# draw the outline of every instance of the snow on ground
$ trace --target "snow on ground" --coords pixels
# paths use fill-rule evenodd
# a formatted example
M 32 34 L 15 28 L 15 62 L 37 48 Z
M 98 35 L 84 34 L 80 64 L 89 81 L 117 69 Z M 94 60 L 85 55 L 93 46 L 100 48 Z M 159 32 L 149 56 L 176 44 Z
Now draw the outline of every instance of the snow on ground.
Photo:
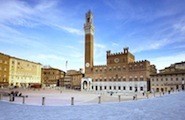
M 9 102 L 0 101 L 0 120 L 126 120 L 124 119 L 131 120 L 181 120 L 185 120 L 185 92 L 175 92 L 177 93 L 167 94 L 163 96 L 147 99 L 143 99 L 135 101 L 128 101 L 113 103 L 94 104 L 90 105 L 84 105 L 64 106 L 41 106 L 25 105 L 9 103 Z
M 20 88 L 18 89 L 12 89 L 14 90 L 4 89 L 0 90 L 0 94 L 2 92 L 6 92 L 10 93 L 12 91 L 18 91 L 22 93 L 22 95 L 28 95 L 27 99 L 26 97 L 25 100 L 25 104 L 30 105 L 41 105 L 42 103 L 42 97 L 45 97 L 45 105 L 50 106 L 59 106 L 70 105 L 71 103 L 71 97 L 75 97 L 74 98 L 75 105 L 83 104 L 87 104 L 98 103 L 98 96 L 101 95 L 101 101 L 104 102 L 118 102 L 118 94 L 114 93 L 111 97 L 110 94 L 101 94 L 89 92 L 84 92 L 72 90 L 62 90 L 62 93 L 61 90 L 53 89 L 39 89 L 41 90 L 25 89 Z M 121 95 L 121 101 L 132 100 L 134 94 L 121 94 L 119 92 L 119 95 Z M 22 104 L 23 98 L 21 97 L 16 97 L 14 103 Z M 143 94 L 138 94 L 138 99 L 142 99 L 147 97 L 142 95 Z M 9 97 L 8 96 L 3 98 L 4 101 L 9 101 Z M 150 96 L 151 98 L 151 95 Z

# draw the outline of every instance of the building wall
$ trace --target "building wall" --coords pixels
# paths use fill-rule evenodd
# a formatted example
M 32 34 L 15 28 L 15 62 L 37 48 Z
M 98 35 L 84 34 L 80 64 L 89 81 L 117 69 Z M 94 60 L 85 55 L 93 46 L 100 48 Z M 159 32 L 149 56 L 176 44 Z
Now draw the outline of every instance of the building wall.
M 184 83 L 183 81 L 185 81 L 185 71 L 182 73 L 175 73 L 165 74 L 161 74 L 151 75 L 151 89 L 157 92 L 160 92 L 172 90 L 182 90 Z
M 42 68 L 42 84 L 46 86 L 55 86 L 60 85 L 59 81 L 60 83 L 64 77 L 65 72 L 55 68 Z
M 149 81 L 151 71 L 150 66 L 150 65 L 149 61 L 137 61 L 139 62 L 123 63 L 118 63 L 99 66 L 94 66 L 92 72 L 87 74 L 86 73 L 86 77 L 88 77 L 92 78 L 92 81 L 95 82 L 120 82 L 139 81 Z M 113 58 L 117 58 L 116 54 L 115 56 L 114 54 Z
M 185 70 L 185 62 L 179 62 L 181 63 L 176 63 L 175 66 L 175 68 L 181 70 Z
M 68 70 L 65 76 L 64 81 L 64 85 L 66 88 L 79 89 L 81 88 L 81 80 L 83 77 L 84 76 L 81 70 L 78 71 L 74 70 Z
M 13 57 L 11 57 L 10 59 L 10 63 L 9 70 L 10 68 L 9 80 L 9 84 L 15 86 L 27 86 L 32 83 L 41 83 L 41 65 L 40 63 L 36 63 L 21 59 Z
M 139 81 L 135 82 L 131 81 L 133 82 L 93 82 L 91 86 L 91 90 L 94 91 L 103 91 L 107 92 L 105 91 L 121 92 L 146 92 L 147 90 L 147 82 L 145 81 Z
M 78 74 L 74 74 L 72 77 L 72 88 L 76 89 L 80 89 L 81 87 L 81 80 L 83 76 L 83 74 L 81 73 L 76 73 Z
M 10 57 L 7 55 L 0 53 L 0 86 L 8 86 L 9 78 L 9 61 Z

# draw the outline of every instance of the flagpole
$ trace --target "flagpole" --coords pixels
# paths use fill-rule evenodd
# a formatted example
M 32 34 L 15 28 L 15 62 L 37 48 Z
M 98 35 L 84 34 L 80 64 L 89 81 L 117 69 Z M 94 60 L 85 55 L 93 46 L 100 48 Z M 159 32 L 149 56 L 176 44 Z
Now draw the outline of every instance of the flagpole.
M 66 61 L 66 73 L 67 71 L 67 67 L 68 61 Z

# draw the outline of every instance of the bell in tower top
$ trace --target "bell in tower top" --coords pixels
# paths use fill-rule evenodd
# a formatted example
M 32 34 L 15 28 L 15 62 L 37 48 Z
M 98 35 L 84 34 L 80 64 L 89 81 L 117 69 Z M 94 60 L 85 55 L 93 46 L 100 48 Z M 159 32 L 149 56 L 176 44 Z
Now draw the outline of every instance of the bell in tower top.
M 93 19 L 93 15 L 90 9 L 86 14 L 86 23 L 84 24 L 84 28 L 85 34 L 92 34 L 93 35 L 94 34 L 94 30 Z
M 89 10 L 86 14 L 86 23 L 92 23 L 93 16 L 91 10 Z

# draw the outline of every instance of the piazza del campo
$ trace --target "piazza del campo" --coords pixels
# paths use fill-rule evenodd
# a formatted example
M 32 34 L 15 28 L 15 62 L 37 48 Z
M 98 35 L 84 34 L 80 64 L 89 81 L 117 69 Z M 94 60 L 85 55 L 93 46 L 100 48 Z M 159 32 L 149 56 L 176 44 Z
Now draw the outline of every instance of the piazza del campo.
M 119 104 L 128 107 L 128 109 L 135 110 L 134 107 L 129 108 L 128 104 L 134 104 L 134 106 L 138 106 L 141 101 L 143 105 L 150 100 L 153 100 L 153 104 L 147 104 L 145 109 L 152 108 L 154 103 L 156 107 L 160 103 L 154 100 L 159 100 L 164 99 L 161 103 L 165 101 L 173 99 L 171 96 L 176 95 L 176 98 L 183 98 L 185 87 L 185 62 L 183 56 L 181 61 L 175 62 L 161 69 L 156 69 L 159 67 L 147 58 L 142 57 L 142 60 L 136 60 L 137 57 L 128 44 L 121 44 L 122 48 L 119 52 L 112 52 L 114 48 L 109 47 L 104 54 L 106 58 L 104 64 L 96 65 L 95 56 L 96 58 L 95 49 L 96 40 L 95 33 L 99 26 L 93 23 L 96 21 L 96 14 L 93 13 L 93 10 L 89 10 L 82 14 L 84 19 L 83 21 L 84 25 L 80 25 L 83 29 L 83 51 L 84 51 L 82 59 L 78 59 L 84 64 L 78 70 L 71 68 L 67 70 L 68 60 L 64 63 L 66 68 L 60 69 L 62 68 L 53 67 L 45 63 L 44 64 L 37 61 L 28 60 L 27 58 L 19 57 L 0 51 L 0 103 L 3 107 L 3 110 L 0 110 L 0 116 L 4 109 L 9 103 L 18 104 L 17 109 L 20 105 L 27 106 L 25 105 L 42 106 L 65 106 L 68 110 L 70 109 L 69 113 L 74 112 L 73 108 L 67 108 L 66 106 L 79 106 L 80 110 L 92 107 L 92 111 L 85 116 L 83 115 L 85 119 L 89 118 L 94 120 L 96 115 L 92 114 L 93 109 L 96 109 L 97 105 L 105 105 L 101 108 L 108 106 L 119 108 L 118 112 L 123 112 L 119 106 Z M 79 119 L 75 116 L 81 117 L 79 115 L 71 115 L 63 118 Z M 138 108 L 137 114 L 141 115 L 142 108 Z M 130 119 L 137 119 L 135 115 L 130 115 Z M 73 49 L 73 42 L 71 42 L 69 48 Z M 106 119 L 104 115 L 97 119 Z M 121 119 L 123 118 L 115 117 L 114 119 Z M 78 113 L 82 115 L 82 112 L 76 111 Z M 91 118 L 87 115 L 91 115 L 94 117 Z M 55 56 L 57 60 L 62 60 Z M 132 101 L 134 103 L 129 103 L 128 101 Z M 3 120 L 8 119 L 5 116 Z M 146 115 L 144 118 L 149 119 Z M 179 99 L 175 101 L 181 102 Z M 173 107 L 177 107 L 175 103 Z M 96 114 L 98 115 L 102 113 L 101 112 Z M 82 107 L 79 105 L 86 105 Z M 152 118 L 156 116 L 153 114 Z M 163 105 L 159 105 L 160 108 Z M 165 105 L 169 107 L 171 105 Z

